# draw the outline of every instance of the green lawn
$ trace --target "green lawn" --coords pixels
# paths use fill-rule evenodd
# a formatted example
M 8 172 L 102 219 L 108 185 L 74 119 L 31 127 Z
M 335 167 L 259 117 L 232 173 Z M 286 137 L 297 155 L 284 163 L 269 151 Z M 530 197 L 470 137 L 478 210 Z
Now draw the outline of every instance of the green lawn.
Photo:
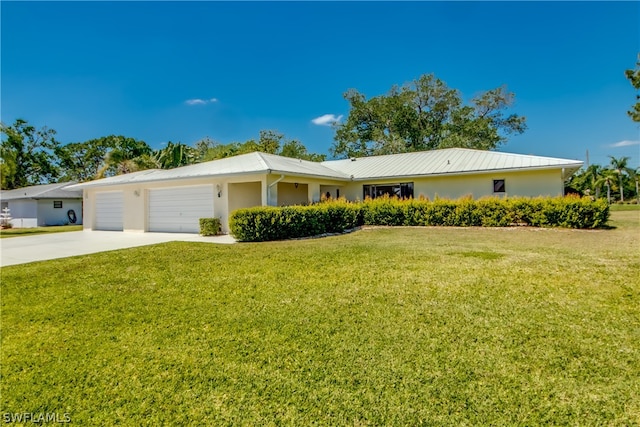
M 2 268 L 1 359 L 0 411 L 68 414 L 75 425 L 398 425 L 637 425 L 640 421 L 640 211 L 614 211 L 610 230 L 438 228 L 374 228 L 331 238 L 252 244 L 222 245 L 179 242 Z
M 4 229 L 0 230 L 0 238 L 16 237 L 19 236 L 32 235 L 48 233 L 68 232 L 71 231 L 82 231 L 83 227 L 82 225 L 67 225 L 65 226 L 48 226 L 44 227 L 24 228 L 16 228 Z
M 610 206 L 610 210 L 613 211 L 640 211 L 640 205 L 636 204 L 613 204 L 611 205 Z

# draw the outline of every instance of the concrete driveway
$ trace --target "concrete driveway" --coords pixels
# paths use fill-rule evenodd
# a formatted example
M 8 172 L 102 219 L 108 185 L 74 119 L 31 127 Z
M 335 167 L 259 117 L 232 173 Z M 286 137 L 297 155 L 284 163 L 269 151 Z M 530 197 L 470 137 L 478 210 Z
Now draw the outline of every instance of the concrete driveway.
M 235 243 L 234 239 L 229 235 L 206 237 L 195 234 L 114 232 L 104 231 L 78 231 L 14 237 L 0 239 L 1 258 L 0 266 L 6 266 L 94 253 L 173 241 L 205 242 L 226 244 Z

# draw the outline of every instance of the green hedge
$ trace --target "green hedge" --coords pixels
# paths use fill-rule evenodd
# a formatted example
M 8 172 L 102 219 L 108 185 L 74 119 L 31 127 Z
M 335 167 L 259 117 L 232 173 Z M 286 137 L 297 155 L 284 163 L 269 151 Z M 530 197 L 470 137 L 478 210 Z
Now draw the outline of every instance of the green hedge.
M 339 200 L 308 206 L 268 207 L 259 207 L 240 209 L 231 214 L 229 224 L 232 236 L 240 241 L 266 241 L 305 237 L 318 235 L 326 233 L 338 233 L 357 227 L 363 223 L 360 214 L 360 205 Z
M 546 198 L 485 198 L 477 200 L 466 198 L 456 200 L 438 199 L 434 201 L 423 199 L 402 200 L 394 198 L 384 197 L 353 203 L 343 199 L 330 201 L 308 206 L 270 207 L 258 207 L 238 210 L 232 213 L 230 219 L 231 234 L 239 241 L 269 241 L 312 236 L 328 233 L 338 233 L 364 225 L 403 226 L 469 226 L 502 227 L 516 225 L 575 228 L 597 228 L 605 225 L 609 217 L 609 207 L 604 200 L 594 201 L 588 198 L 568 197 Z
M 220 219 L 216 218 L 200 218 L 199 220 L 200 234 L 204 236 L 211 236 L 219 234 L 221 231 L 221 223 Z

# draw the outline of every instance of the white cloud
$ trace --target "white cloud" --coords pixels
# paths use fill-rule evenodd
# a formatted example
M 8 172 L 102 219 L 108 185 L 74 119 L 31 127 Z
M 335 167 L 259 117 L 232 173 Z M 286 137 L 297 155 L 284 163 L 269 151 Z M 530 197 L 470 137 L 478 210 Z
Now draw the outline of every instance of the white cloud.
M 313 124 L 324 126 L 330 126 L 335 123 L 340 121 L 342 119 L 343 115 L 336 116 L 333 114 L 326 114 L 319 117 L 315 118 L 311 120 Z
M 197 105 L 204 105 L 217 102 L 218 101 L 216 98 L 204 99 L 194 98 L 196 99 L 189 99 L 185 101 L 185 104 L 192 106 Z
M 636 145 L 640 145 L 640 141 L 627 140 L 623 140 L 613 144 L 610 144 L 609 147 L 612 147 L 616 148 L 632 146 Z

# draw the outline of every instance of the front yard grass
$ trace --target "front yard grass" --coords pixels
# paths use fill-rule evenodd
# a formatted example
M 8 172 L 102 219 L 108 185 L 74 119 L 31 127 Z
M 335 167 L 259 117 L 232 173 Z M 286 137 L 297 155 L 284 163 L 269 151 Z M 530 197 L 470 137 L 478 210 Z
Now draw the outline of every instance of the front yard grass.
M 639 211 L 640 209 L 640 204 L 613 204 L 611 205 L 610 206 L 610 210 L 613 211 Z
M 179 242 L 2 268 L 0 410 L 4 413 L 68 413 L 72 423 L 80 425 L 531 425 L 637 425 L 640 421 L 640 211 L 612 212 L 611 230 L 439 228 L 375 228 L 330 238 L 253 244 L 221 245 Z
M 67 232 L 74 231 L 82 231 L 83 227 L 82 225 L 68 225 L 64 226 L 48 226 L 44 227 L 24 228 L 18 228 L 0 229 L 0 238 L 4 238 L 49 233 Z

